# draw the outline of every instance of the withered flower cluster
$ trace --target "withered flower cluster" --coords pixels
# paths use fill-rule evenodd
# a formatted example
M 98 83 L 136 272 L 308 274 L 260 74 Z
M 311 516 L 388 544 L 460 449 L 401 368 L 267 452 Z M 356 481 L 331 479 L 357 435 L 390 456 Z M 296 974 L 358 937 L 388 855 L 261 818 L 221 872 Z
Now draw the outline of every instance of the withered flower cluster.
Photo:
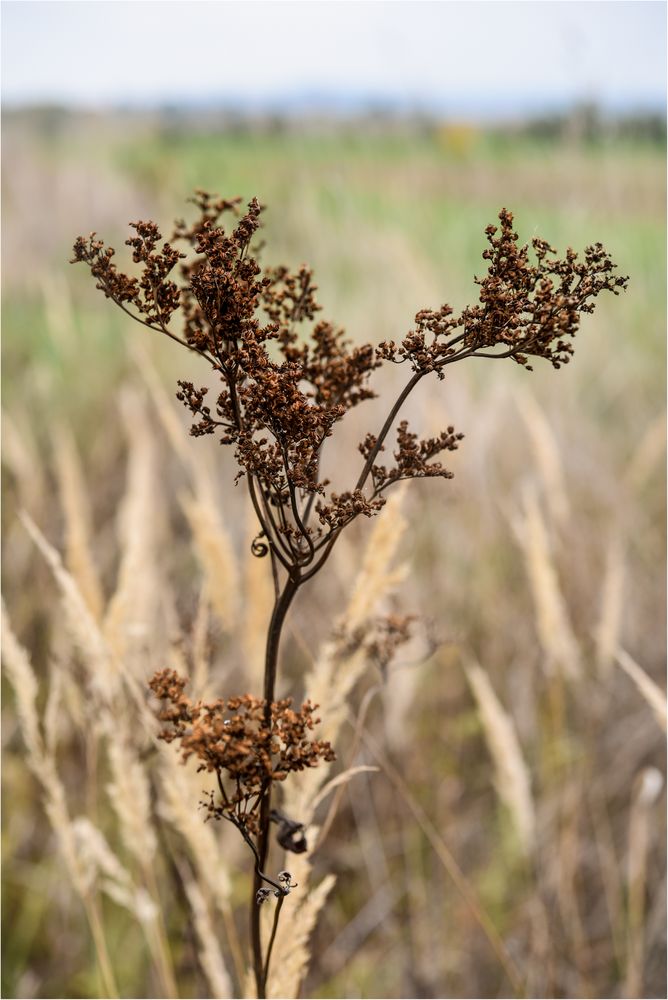
M 541 238 L 534 238 L 531 243 L 537 263 L 530 263 L 528 246 L 518 244 L 518 234 L 513 231 L 513 214 L 504 208 L 499 214 L 500 228 L 490 224 L 485 230 L 489 246 L 481 256 L 489 262 L 486 277 L 474 279 L 480 287 L 480 303 L 466 308 L 457 317 L 446 304 L 437 311 L 421 310 L 415 317 L 416 328 L 406 336 L 399 347 L 393 342 L 383 342 L 377 351 L 382 358 L 398 363 L 409 361 L 415 373 L 435 372 L 442 379 L 444 366 L 463 357 L 509 357 L 530 370 L 529 357 L 545 358 L 557 369 L 568 362 L 573 352 L 572 341 L 578 331 L 581 314 L 594 312 L 594 300 L 604 289 L 616 295 L 627 286 L 628 278 L 614 274 L 616 266 L 600 242 L 586 248 L 583 261 L 570 247 L 563 259 L 556 258 L 557 251 Z
M 356 628 L 349 630 L 345 621 L 334 632 L 332 637 L 337 649 L 337 654 L 345 659 L 362 652 L 366 661 L 376 667 L 384 678 L 389 666 L 395 658 L 397 651 L 413 637 L 413 626 L 417 618 L 414 614 L 400 615 L 393 612 L 372 617 Z
M 312 739 L 309 734 L 320 719 L 312 717 L 317 707 L 306 701 L 297 712 L 292 708 L 291 698 L 272 703 L 267 724 L 265 702 L 248 694 L 212 702 L 193 702 L 184 691 L 188 680 L 167 669 L 156 673 L 149 683 L 151 690 L 163 703 L 157 718 L 168 724 L 159 737 L 167 742 L 179 741 L 184 762 L 193 755 L 199 760 L 198 770 L 216 773 L 222 800 L 217 806 L 212 798 L 206 805 L 210 817 L 229 819 L 248 833 L 257 833 L 260 802 L 269 782 L 285 780 L 289 773 L 316 766 L 320 760 L 331 761 L 336 758 L 329 742 Z
M 370 640 L 365 643 L 367 657 L 380 671 L 384 676 L 395 655 L 396 651 L 411 638 L 411 627 L 415 619 L 414 615 L 389 614 L 377 620 L 375 633 Z
M 305 266 L 294 273 L 283 267 L 260 267 L 254 242 L 263 209 L 255 198 L 241 216 L 238 199 L 224 200 L 199 191 L 193 200 L 200 213 L 192 227 L 178 221 L 171 240 L 188 246 L 191 258 L 164 241 L 154 222 L 132 223 L 137 235 L 128 240 L 134 262 L 143 265 L 138 278 L 117 271 L 113 252 L 93 235 L 76 240 L 73 260 L 87 263 L 103 293 L 148 327 L 166 334 L 207 358 L 221 382 L 214 401 L 205 403 L 209 389 L 181 380 L 177 396 L 194 416 L 192 435 L 218 434 L 222 444 L 233 445 L 241 476 L 246 475 L 264 540 L 254 551 L 267 552 L 289 572 L 298 566 L 304 579 L 318 569 L 338 533 L 359 515 L 372 516 L 383 506 L 386 489 L 402 479 L 452 475 L 436 459 L 442 452 L 454 450 L 462 436 L 449 427 L 436 438 L 421 441 L 402 420 L 389 465 L 376 462 L 399 407 L 379 435 L 368 434 L 359 447 L 365 462 L 356 481 L 344 493 L 329 492 L 320 474 L 322 447 L 336 425 L 355 405 L 374 396 L 368 378 L 384 361 L 409 365 L 414 375 L 398 401 L 399 405 L 422 377 L 433 372 L 443 379 L 445 366 L 467 357 L 507 357 L 530 369 L 529 358 L 544 357 L 557 368 L 569 360 L 582 314 L 594 311 L 594 300 L 602 290 L 617 293 L 627 284 L 600 243 L 586 249 L 583 260 L 570 248 L 562 259 L 544 239 L 532 240 L 535 262 L 530 263 L 528 246 L 519 244 L 511 213 L 504 208 L 499 214 L 500 228 L 487 226 L 487 275 L 477 279 L 481 301 L 456 315 L 449 306 L 417 312 L 415 326 L 400 343 L 353 346 L 331 322 L 319 320 L 312 272 Z M 177 309 L 182 313 L 182 328 L 177 334 L 168 326 Z M 236 218 L 229 232 L 219 224 L 224 212 Z

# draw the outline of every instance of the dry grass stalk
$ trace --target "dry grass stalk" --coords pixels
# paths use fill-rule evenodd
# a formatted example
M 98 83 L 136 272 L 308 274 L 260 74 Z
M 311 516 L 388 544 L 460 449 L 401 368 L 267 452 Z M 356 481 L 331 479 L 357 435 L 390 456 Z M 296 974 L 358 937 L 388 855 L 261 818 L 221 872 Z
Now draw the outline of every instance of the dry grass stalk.
M 367 666 L 367 654 L 356 635 L 369 621 L 380 605 L 405 576 L 408 569 L 403 565 L 391 571 L 390 567 L 407 524 L 401 510 L 404 494 L 403 488 L 398 488 L 388 501 L 373 527 L 348 605 L 334 627 L 334 638 L 327 641 L 305 679 L 305 689 L 314 703 L 328 708 L 320 726 L 322 738 L 335 743 L 347 713 L 347 697 Z M 304 773 L 299 784 L 286 789 L 286 808 L 308 825 L 313 817 L 313 803 L 329 772 L 330 765 L 323 763 L 318 768 Z
M 182 498 L 182 505 L 191 528 L 196 552 L 203 569 L 210 601 L 225 630 L 233 630 L 238 614 L 238 593 L 239 575 L 234 549 L 220 512 L 220 503 L 204 470 L 188 447 L 183 425 L 177 414 L 177 410 L 165 391 L 145 350 L 135 346 L 133 352 L 148 388 L 163 428 L 174 450 L 190 472 L 194 495 Z
M 57 550 L 47 542 L 43 535 L 28 515 L 24 511 L 19 515 L 28 533 L 48 563 L 60 590 L 64 613 L 65 627 L 75 646 L 80 651 L 83 665 L 89 678 L 90 690 L 96 705 L 113 706 L 123 683 L 142 722 L 142 734 L 154 740 L 155 720 L 147 706 L 144 687 L 126 667 L 125 662 L 114 655 L 100 629 L 90 613 L 73 577 L 65 568 Z
M 156 460 L 154 446 L 145 407 L 137 395 L 126 391 L 121 400 L 121 411 L 129 448 L 126 492 L 124 497 L 119 520 L 122 550 L 116 589 L 108 607 L 104 623 L 104 634 L 112 650 L 133 669 L 139 668 L 144 656 L 144 647 L 149 637 L 155 634 L 156 595 L 159 589 L 156 571 L 157 537 L 155 490 L 156 476 Z
M 606 804 L 595 788 L 587 792 L 586 800 L 589 816 L 591 820 L 603 888 L 611 933 L 612 953 L 617 964 L 621 969 L 624 958 L 624 891 L 621 867 L 614 844 L 612 827 Z
M 136 345 L 131 349 L 146 383 L 165 433 L 176 454 L 189 471 L 194 493 L 182 499 L 182 505 L 191 528 L 196 552 L 203 569 L 209 600 L 225 629 L 230 631 L 234 628 L 238 612 L 238 595 L 239 573 L 232 543 L 220 512 L 220 504 L 208 475 L 187 445 L 187 437 L 176 407 L 165 391 L 146 350 Z
M 108 698 L 104 698 L 97 708 L 96 729 L 87 734 L 93 760 L 97 759 L 98 750 L 95 737 L 102 732 L 106 739 L 111 778 L 107 786 L 109 799 L 117 817 L 121 839 L 128 853 L 135 858 L 147 888 L 127 885 L 127 879 L 115 878 L 102 888 L 120 904 L 135 912 L 144 927 L 150 951 L 166 996 L 172 997 L 178 995 L 160 909 L 157 883 L 153 866 L 157 843 L 153 822 L 148 775 L 137 755 L 136 732 L 140 732 L 142 744 L 153 730 L 140 726 L 135 732 L 131 727 L 136 721 L 128 711 L 127 704 L 120 707 L 117 690 Z M 97 776 L 94 767 L 90 776 L 91 800 L 95 801 Z M 96 840 L 90 842 L 100 848 L 99 857 L 103 859 L 101 832 Z M 123 660 L 127 679 L 127 657 Z M 141 703 L 145 714 L 147 708 Z M 152 908 L 152 917 L 147 915 Z
M 65 672 L 62 666 L 55 660 L 50 661 L 50 681 L 43 718 L 44 740 L 47 752 L 54 757 L 61 737 L 69 728 L 69 721 L 66 714 L 64 702 L 65 695 L 64 691 L 65 685 L 64 676 Z
M 158 804 L 159 814 L 175 828 L 187 844 L 198 873 L 199 883 L 214 886 L 214 899 L 221 901 L 229 897 L 230 887 L 229 869 L 213 825 L 203 823 L 203 817 L 197 810 L 192 808 L 192 803 L 202 798 L 203 788 L 208 783 L 204 776 L 182 765 L 175 746 L 167 746 L 160 744 L 160 767 L 161 793 Z
M 620 647 L 616 652 L 616 658 L 619 665 L 626 674 L 632 679 L 640 693 L 652 710 L 661 728 L 666 732 L 668 728 L 666 701 L 666 696 L 662 690 L 642 668 Z
M 536 624 L 540 642 L 546 657 L 546 669 L 549 674 L 559 671 L 568 679 L 578 678 L 582 674 L 580 651 L 569 618 L 565 602 L 560 587 L 556 568 L 552 557 L 547 530 L 534 491 L 526 489 L 523 499 L 523 518 L 514 524 L 516 534 L 523 550 L 536 612 Z
M 100 830 L 85 817 L 79 817 L 71 824 L 80 858 L 86 869 L 91 888 L 96 885 L 120 906 L 128 910 L 139 922 L 145 935 L 151 957 L 160 978 L 162 991 L 165 996 L 175 998 L 178 994 L 168 949 L 157 903 L 144 888 L 135 884 L 129 872 L 123 867 Z
M 50 762 L 47 758 L 47 766 L 43 772 L 43 781 L 45 793 L 45 809 L 58 840 L 71 880 L 83 903 L 91 931 L 95 946 L 104 995 L 111 997 L 118 997 L 119 993 L 107 945 L 105 931 L 98 900 L 89 881 L 89 876 L 79 855 L 79 847 L 67 809 L 65 791 L 54 766 L 48 766 Z
M 125 845 L 140 861 L 144 872 L 151 873 L 156 844 L 151 818 L 147 777 L 131 746 L 127 711 L 115 714 L 111 708 L 119 689 L 112 679 L 112 670 L 116 670 L 116 660 L 88 611 L 82 614 L 83 599 L 75 580 L 63 567 L 59 557 L 30 522 L 25 522 L 28 529 L 50 564 L 63 593 L 68 622 L 84 655 L 83 659 L 95 692 L 102 697 L 98 719 L 107 734 L 112 777 L 108 790 L 119 819 L 121 832 Z M 167 995 L 175 995 L 176 990 L 162 933 L 154 922 L 149 929 L 150 946 L 161 976 Z M 52 719 L 56 687 L 52 685 L 48 706 L 47 718 Z M 51 810 L 55 823 L 62 812 L 55 801 Z M 54 728 L 51 724 L 48 728 L 50 746 L 55 746 Z M 98 917 L 91 911 L 89 918 L 95 924 Z M 87 909 L 94 907 L 94 902 L 87 901 Z M 117 897 L 120 891 L 117 884 L 115 891 Z M 140 704 L 146 711 L 143 697 Z M 136 506 L 131 514 L 137 514 Z
M 422 684 L 427 666 L 435 650 L 436 642 L 427 629 L 422 635 L 416 635 L 403 646 L 400 661 L 394 661 L 386 672 L 382 691 L 384 732 L 386 744 L 394 751 L 400 753 L 414 738 L 414 728 L 411 724 L 411 718 L 415 708 L 415 698 Z
M 198 885 L 223 917 L 228 941 L 239 980 L 243 978 L 244 962 L 231 907 L 231 885 L 229 872 L 233 863 L 233 857 L 227 844 L 224 850 L 217 832 L 212 824 L 203 823 L 201 814 L 192 807 L 192 803 L 202 799 L 206 794 L 207 786 L 213 787 L 210 777 L 183 766 L 175 747 L 160 744 L 160 794 L 157 807 L 160 816 L 174 828 L 186 843 L 196 870 Z
M 210 671 L 208 639 L 210 618 L 210 607 L 205 586 L 202 586 L 199 597 L 197 611 L 192 630 L 192 684 L 193 696 L 208 699 L 210 695 L 209 687 Z
M 379 767 L 368 765 L 358 765 L 347 769 L 328 781 L 320 791 L 313 801 L 312 806 L 313 811 L 336 789 L 348 784 L 352 778 L 359 774 L 367 772 L 379 772 Z
M 583 788 L 578 780 L 575 778 L 562 789 L 558 808 L 560 813 L 558 827 L 555 831 L 555 857 L 554 876 L 556 880 L 556 895 L 569 951 L 572 955 L 573 977 L 577 976 L 577 986 L 571 986 L 570 990 L 578 996 L 588 997 L 592 995 L 590 979 L 589 944 L 582 911 L 583 906 L 579 891 L 579 880 L 582 845 L 580 827 L 583 805 Z
M 635 490 L 641 489 L 664 458 L 666 447 L 666 413 L 665 411 L 652 420 L 641 439 L 630 462 L 626 475 L 626 482 Z
M 401 511 L 407 484 L 403 483 L 396 488 L 374 525 L 357 578 L 353 586 L 351 598 L 341 621 L 348 634 L 353 634 L 374 612 L 382 599 L 405 578 L 407 571 L 405 564 L 391 571 L 389 567 L 400 544 L 407 527 L 407 521 Z
M 83 473 L 74 441 L 70 432 L 64 425 L 56 426 L 53 434 L 55 464 L 60 496 L 65 522 L 65 564 L 78 584 L 82 595 L 95 620 L 99 622 L 102 617 L 104 602 L 102 590 L 92 551 L 91 536 L 91 517 L 89 501 Z
M 36 706 L 38 690 L 38 684 L 26 650 L 18 641 L 12 630 L 3 600 L 1 607 L 2 619 L 2 656 L 6 672 L 15 693 L 16 709 L 23 738 L 29 753 L 29 760 L 38 761 L 44 754 L 41 731 Z
M 524 996 L 525 994 L 520 973 L 499 934 L 492 919 L 480 903 L 475 888 L 463 873 L 451 851 L 438 831 L 419 803 L 412 794 L 405 781 L 368 732 L 362 734 L 362 740 L 390 781 L 400 797 L 412 814 L 448 875 L 489 942 L 517 995 Z
M 87 609 L 74 580 L 64 568 L 56 551 L 50 547 L 30 520 L 25 517 L 26 527 L 49 562 L 64 594 L 66 614 L 70 618 L 83 609 L 85 618 L 80 624 L 79 646 L 92 655 L 84 660 L 93 686 L 102 699 L 98 709 L 98 722 L 107 735 L 112 775 L 110 795 L 119 817 L 121 832 L 126 845 L 140 860 L 144 872 L 148 869 L 155 848 L 146 775 L 131 750 L 126 715 L 112 710 L 117 691 L 106 685 L 98 686 L 98 671 L 101 666 L 110 669 L 115 662 Z M 39 741 L 35 743 L 34 716 L 26 731 L 36 747 L 32 766 L 46 792 L 46 810 L 58 835 L 72 880 L 85 905 L 103 969 L 107 966 L 106 947 L 93 892 L 93 880 L 85 868 L 86 854 L 77 838 L 77 829 L 83 829 L 83 819 L 76 828 L 70 823 L 64 787 L 58 776 L 54 757 L 43 745 L 38 731 Z M 130 909 L 144 922 L 150 947 L 168 996 L 174 996 L 176 991 L 159 925 L 147 917 L 149 903 L 156 915 L 158 910 L 144 889 L 130 890 L 126 879 L 121 877 L 110 860 L 113 856 L 101 833 L 85 819 L 87 833 L 94 831 L 86 841 L 107 879 L 101 887 L 118 902 Z M 27 659 L 17 654 L 14 663 L 23 666 L 24 687 L 30 675 L 26 671 Z M 21 648 L 10 640 L 11 653 L 16 653 Z M 111 980 L 105 971 L 108 988 Z M 29 696 L 35 698 L 36 688 Z
M 208 480 L 201 473 L 195 481 L 195 496 L 182 498 L 182 505 L 192 533 L 195 551 L 203 571 L 208 599 L 225 631 L 233 631 L 237 622 L 239 603 L 239 573 L 234 549 L 223 519 L 219 503 Z
M 92 689 L 109 701 L 118 687 L 119 677 L 118 667 L 73 577 L 65 568 L 58 552 L 47 541 L 29 516 L 24 511 L 20 516 L 27 531 L 49 565 L 60 590 L 64 613 L 66 627 L 76 646 L 80 651 L 90 678 Z
M 85 726 L 87 708 L 85 692 L 82 692 L 80 685 L 76 683 L 75 677 L 63 666 L 60 666 L 60 672 L 63 690 L 63 704 L 66 709 L 73 724 L 77 727 L 81 727 Z
M 606 570 L 603 585 L 599 620 L 595 631 L 596 653 L 596 661 L 599 672 L 603 675 L 607 675 L 611 669 L 620 640 L 624 602 L 624 561 L 619 536 L 615 533 L 607 550 Z
M 368 712 L 374 698 L 381 689 L 380 685 L 374 685 L 366 691 L 360 702 L 356 717 L 349 712 L 348 721 L 353 728 L 352 737 L 347 748 L 348 772 L 353 768 L 352 762 L 356 759 L 359 750 Z M 345 791 L 345 784 L 339 784 L 336 789 L 336 793 L 331 801 L 314 845 L 313 853 L 319 850 L 329 834 Z M 329 782 L 320 792 L 318 797 L 322 796 L 325 790 L 333 782 Z
M 31 433 L 29 420 L 25 421 L 21 430 L 11 415 L 3 410 L 1 418 L 2 432 L 2 464 L 10 470 L 17 482 L 21 506 L 35 511 L 41 504 L 46 493 L 44 478 L 44 464 L 41 459 Z
M 83 815 L 72 820 L 71 828 L 79 860 L 85 874 L 85 879 L 90 889 L 99 879 L 100 887 L 116 902 L 130 911 L 145 928 L 153 923 L 158 913 L 153 902 L 144 890 L 136 886 L 129 872 L 121 863 L 101 831 Z
M 188 469 L 192 469 L 195 463 L 192 451 L 188 448 L 188 438 L 185 432 L 185 424 L 177 415 L 180 411 L 166 392 L 147 351 L 138 341 L 132 341 L 129 350 L 136 363 L 140 375 L 147 387 L 158 417 L 169 442 L 178 457 Z
M 219 946 L 212 921 L 212 917 L 208 904 L 197 883 L 193 879 L 185 877 L 184 886 L 188 898 L 196 932 L 200 943 L 199 959 L 209 982 L 211 989 L 211 996 L 220 1000 L 224 1000 L 233 996 L 232 986 L 225 962 Z
M 635 787 L 630 812 L 627 867 L 628 873 L 628 897 L 627 942 L 625 996 L 632 998 L 643 997 L 643 978 L 645 930 L 645 904 L 653 809 L 661 793 L 664 783 L 663 775 L 656 767 L 649 767 L 644 769 L 638 777 Z
M 45 810 L 58 841 L 65 865 L 73 885 L 84 905 L 94 941 L 104 990 L 107 996 L 116 997 L 118 993 L 107 947 L 104 930 L 96 900 L 92 894 L 88 873 L 81 859 L 68 810 L 65 790 L 57 770 L 55 758 L 48 752 L 43 744 L 36 704 L 38 685 L 28 654 L 15 637 L 3 604 L 2 615 L 3 649 L 2 653 L 6 672 L 15 693 L 18 717 L 27 751 L 27 763 L 42 787 Z
M 107 738 L 107 750 L 112 781 L 107 785 L 108 796 L 118 818 L 120 834 L 125 848 L 137 861 L 142 871 L 146 872 L 150 867 L 156 852 L 157 842 L 153 824 L 150 797 L 150 785 L 147 773 L 139 760 L 135 749 L 132 745 L 128 727 L 121 722 L 122 713 L 118 713 L 113 717 L 109 716 L 104 722 Z
M 523 852 L 528 857 L 532 855 L 535 838 L 535 817 L 529 770 L 524 759 L 512 718 L 503 708 L 493 688 L 486 672 L 477 664 L 471 663 L 464 669 L 477 703 L 483 727 L 483 731 L 496 772 L 496 788 L 500 798 L 507 808 L 511 817 Z
M 341 971 L 351 966 L 365 942 L 377 932 L 382 933 L 396 918 L 396 911 L 402 906 L 403 891 L 395 882 L 385 879 L 379 884 L 378 879 L 374 879 L 371 884 L 378 887 L 370 894 L 361 907 L 328 945 L 321 957 L 322 963 L 327 970 L 330 976 L 336 976 Z M 380 971 L 374 978 L 378 981 L 381 977 Z
M 514 395 L 515 401 L 528 433 L 537 467 L 542 481 L 544 494 L 549 507 L 552 520 L 555 525 L 562 527 L 568 516 L 570 507 L 564 481 L 563 467 L 558 442 L 542 408 L 530 392 L 526 390 Z

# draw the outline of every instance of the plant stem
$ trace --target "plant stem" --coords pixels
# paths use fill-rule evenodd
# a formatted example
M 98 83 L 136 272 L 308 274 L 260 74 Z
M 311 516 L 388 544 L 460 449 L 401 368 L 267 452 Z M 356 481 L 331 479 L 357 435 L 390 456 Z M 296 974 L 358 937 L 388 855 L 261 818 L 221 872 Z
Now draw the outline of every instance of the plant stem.
M 281 909 L 285 896 L 281 895 L 278 899 L 275 909 L 274 918 L 271 935 L 268 946 L 263 975 L 264 977 L 265 985 L 267 979 L 271 957 Z
M 356 489 L 362 489 L 375 461 L 400 409 L 408 396 L 426 373 L 422 372 L 416 372 L 408 382 L 398 397 L 387 417 L 374 446 L 370 452 L 364 467 L 356 484 Z
M 269 847 L 269 837 L 271 802 L 271 781 L 267 780 L 263 789 L 260 808 L 259 829 L 256 845 L 257 855 L 257 862 L 250 904 L 250 929 L 254 971 L 258 998 L 262 1000 L 266 995 L 266 978 L 269 962 L 263 960 L 260 927 L 260 908 L 256 900 L 257 891 L 263 884 L 259 871 L 264 870 Z M 287 613 L 302 581 L 299 575 L 291 574 L 275 603 L 267 635 L 264 682 L 265 718 L 266 725 L 271 726 L 271 706 L 275 699 L 275 689 L 281 634 Z
M 299 575 L 291 574 L 288 579 L 274 607 L 268 630 L 265 658 L 264 688 L 265 712 L 265 718 L 269 724 L 271 721 L 271 706 L 275 698 L 275 687 L 279 648 L 282 630 L 286 615 L 297 591 L 302 581 Z

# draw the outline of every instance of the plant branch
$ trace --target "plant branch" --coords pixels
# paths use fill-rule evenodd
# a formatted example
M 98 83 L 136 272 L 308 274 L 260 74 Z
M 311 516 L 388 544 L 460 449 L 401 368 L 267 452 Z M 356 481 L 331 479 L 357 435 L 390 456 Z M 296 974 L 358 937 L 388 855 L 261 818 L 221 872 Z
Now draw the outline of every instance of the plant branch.
M 162 333 L 191 352 L 196 353 L 205 358 L 211 364 L 215 367 L 215 361 L 205 352 L 194 346 L 189 344 L 181 338 L 167 330 L 163 323 L 158 327 L 149 321 L 145 320 L 133 313 L 119 300 L 112 295 L 110 295 L 115 304 L 127 315 L 137 322 L 158 333 Z

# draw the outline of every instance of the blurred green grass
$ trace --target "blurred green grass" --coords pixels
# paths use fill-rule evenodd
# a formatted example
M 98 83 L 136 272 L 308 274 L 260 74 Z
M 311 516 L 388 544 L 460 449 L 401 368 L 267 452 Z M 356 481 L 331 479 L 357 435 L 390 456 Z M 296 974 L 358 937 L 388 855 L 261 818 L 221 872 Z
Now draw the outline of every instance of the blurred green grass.
M 4 302 L 5 398 L 9 406 L 17 386 L 16 373 L 45 363 L 56 382 L 55 396 L 74 406 L 80 389 L 86 406 L 94 405 L 87 380 L 72 386 L 72 359 L 76 355 L 95 383 L 101 360 L 108 376 L 115 382 L 123 366 L 125 319 L 101 308 L 82 268 L 67 268 L 72 238 L 92 229 L 117 248 L 119 265 L 125 258 L 126 219 L 153 216 L 167 234 L 174 216 L 187 213 L 186 199 L 196 186 L 247 199 L 256 195 L 270 207 L 265 217 L 269 259 L 295 264 L 305 260 L 314 267 L 325 309 L 357 339 L 401 336 L 418 308 L 449 301 L 458 309 L 476 296 L 472 277 L 483 270 L 484 228 L 504 205 L 514 210 L 521 238 L 542 234 L 560 249 L 601 240 L 632 279 L 629 294 L 619 303 L 601 307 L 624 332 L 623 337 L 606 336 L 611 349 L 635 370 L 649 354 L 660 358 L 663 347 L 662 315 L 666 292 L 664 157 L 661 148 L 624 141 L 581 146 L 475 133 L 461 151 L 446 131 L 404 136 L 253 134 L 188 134 L 157 127 L 141 132 L 103 124 L 50 138 L 27 133 L 16 124 L 6 130 L 4 226 L 6 269 Z M 28 184 L 41 192 L 31 210 L 33 230 L 25 240 L 25 211 L 20 189 Z M 70 340 L 51 315 L 68 305 L 72 328 Z M 642 371 L 660 392 L 660 364 Z M 114 179 L 112 205 L 106 205 L 105 179 Z M 48 240 L 40 240 L 40 225 L 48 230 Z

